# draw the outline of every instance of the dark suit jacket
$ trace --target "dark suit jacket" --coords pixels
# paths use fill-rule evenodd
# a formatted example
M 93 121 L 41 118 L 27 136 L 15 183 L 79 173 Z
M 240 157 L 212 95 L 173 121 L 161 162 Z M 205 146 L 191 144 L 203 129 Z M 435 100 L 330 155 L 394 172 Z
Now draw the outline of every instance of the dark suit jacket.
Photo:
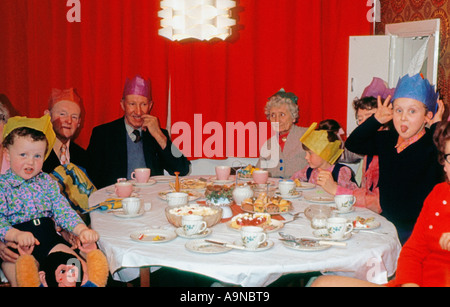
M 93 129 L 89 145 L 87 150 L 89 159 L 87 168 L 88 174 L 95 186 L 99 189 L 115 183 L 118 178 L 127 178 L 127 163 L 128 159 L 127 152 L 127 136 L 124 117 L 112 122 L 98 126 Z M 172 144 L 166 130 L 162 130 L 168 140 L 167 147 L 163 150 L 149 132 L 143 132 L 142 139 L 143 143 L 145 160 L 148 168 L 151 168 L 151 176 L 163 175 L 165 170 L 173 175 L 177 170 L 181 176 L 188 174 L 190 163 L 183 155 L 176 157 L 172 154 Z
M 71 141 L 69 147 L 70 158 L 70 162 L 86 170 L 87 164 L 87 151 L 78 145 Z M 43 171 L 47 173 L 51 173 L 56 167 L 61 165 L 60 161 L 56 153 L 52 150 L 49 156 L 44 163 L 43 167 Z

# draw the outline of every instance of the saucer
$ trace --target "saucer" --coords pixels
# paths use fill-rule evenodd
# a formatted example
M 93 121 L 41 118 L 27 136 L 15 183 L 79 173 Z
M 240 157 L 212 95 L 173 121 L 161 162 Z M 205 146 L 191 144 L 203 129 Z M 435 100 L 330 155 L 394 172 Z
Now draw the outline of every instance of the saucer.
M 338 214 L 346 214 L 351 213 L 355 211 L 355 207 L 353 207 L 349 210 L 344 212 L 339 211 L 336 207 L 336 211 L 334 211 Z
M 227 246 L 221 245 L 205 242 L 206 241 L 199 239 L 201 240 L 193 240 L 186 243 L 185 246 L 186 249 L 192 252 L 206 254 L 215 254 L 224 253 L 232 250 L 232 248 Z
M 175 239 L 177 236 L 174 232 L 169 230 L 155 229 L 154 230 L 150 229 L 146 229 L 144 230 L 136 231 L 130 234 L 130 238 L 134 241 L 153 244 L 162 243 L 168 242 Z
M 107 194 L 111 194 L 115 196 L 118 196 L 115 194 L 115 190 L 114 186 L 110 186 L 106 188 L 105 187 L 105 192 L 106 190 Z M 137 193 L 140 192 L 140 189 L 135 187 L 134 189 L 133 187 L 133 193 Z
M 157 183 L 166 183 L 175 182 L 176 178 L 175 176 L 166 176 L 162 175 L 158 176 L 154 176 L 150 178 L 156 180 Z
M 120 197 L 114 193 L 114 194 L 111 195 L 112 198 L 120 199 L 129 198 L 134 198 L 139 197 L 139 194 L 134 192 L 129 196 L 127 197 Z
M 313 233 L 314 237 L 319 238 L 323 240 L 340 241 L 344 241 L 350 239 L 352 236 L 352 232 L 351 232 L 347 234 L 343 236 L 345 237 L 338 239 L 332 239 L 329 234 L 327 229 L 317 229 L 319 230 L 314 230 Z
M 281 194 L 278 190 L 277 195 L 278 195 L 284 199 L 296 199 L 302 197 L 303 192 L 296 192 L 296 194 L 285 194 L 287 195 Z
M 134 218 L 142 216 L 145 212 L 145 209 L 141 207 L 141 208 L 138 213 L 130 215 L 125 214 L 123 210 L 124 209 L 120 210 L 113 211 L 113 213 L 116 217 L 123 218 Z
M 274 246 L 274 242 L 271 240 L 267 240 L 263 243 L 259 245 L 257 249 L 251 249 L 247 248 L 243 249 L 244 251 L 255 252 L 260 252 L 265 251 L 273 247 Z M 238 240 L 234 241 L 234 244 L 238 246 L 244 246 L 242 240 Z
M 296 188 L 296 190 L 304 191 L 302 190 L 310 190 L 316 188 L 316 185 L 308 182 L 301 182 L 299 187 L 298 185 Z
M 231 184 L 235 182 L 235 180 L 234 176 L 230 176 L 228 179 L 224 180 L 219 180 L 215 175 L 214 177 L 210 177 L 209 180 L 215 184 L 220 185 L 222 185 Z
M 208 228 L 202 232 L 197 234 L 191 235 L 186 235 L 182 227 L 180 227 L 175 230 L 175 231 L 178 236 L 188 239 L 198 239 L 206 237 L 210 235 L 212 231 L 210 228 Z
M 129 180 L 130 184 L 131 183 L 135 186 L 144 187 L 151 186 L 157 183 L 156 182 L 156 181 L 152 179 L 149 179 L 147 182 L 143 183 L 139 183 L 134 180 Z
M 286 247 L 295 250 L 308 252 L 312 252 L 325 250 L 331 248 L 331 245 L 311 244 L 312 245 L 304 244 L 299 244 L 295 242 L 290 242 L 282 241 L 282 244 Z
M 334 203 L 334 199 L 333 197 L 323 196 L 317 196 L 305 195 L 305 200 L 306 200 L 313 203 L 325 204 Z

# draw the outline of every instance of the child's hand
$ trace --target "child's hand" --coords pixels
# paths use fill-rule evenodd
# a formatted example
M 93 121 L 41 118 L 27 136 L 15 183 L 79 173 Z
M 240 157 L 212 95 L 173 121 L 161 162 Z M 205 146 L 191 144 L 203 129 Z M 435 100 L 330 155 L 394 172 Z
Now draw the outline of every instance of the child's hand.
M 439 243 L 442 249 L 446 251 L 450 251 L 450 233 L 444 233 L 441 237 Z
M 35 245 L 39 245 L 40 244 L 38 240 L 35 238 L 33 234 L 29 232 L 20 231 L 16 234 L 15 238 L 15 242 L 21 247 L 27 248 L 31 247 Z
M 330 194 L 335 195 L 337 191 L 337 184 L 334 180 L 332 176 L 332 173 L 328 171 L 324 171 L 320 169 L 319 170 L 317 184 L 323 188 L 326 192 Z
M 432 119 L 428 119 L 428 117 L 426 118 L 430 126 L 438 122 L 442 121 L 443 115 L 445 111 L 445 106 L 443 101 L 439 99 L 437 103 L 438 103 L 438 109 L 436 113 Z
M 389 122 L 389 121 L 393 119 L 393 107 L 390 101 L 391 97 L 389 95 L 383 103 L 380 96 L 378 96 L 378 107 L 376 112 L 374 116 L 381 124 L 385 124 Z
M 86 228 L 86 229 L 81 232 L 79 236 L 80 241 L 83 245 L 85 244 L 89 244 L 97 242 L 99 238 L 99 236 L 97 232 L 91 229 Z
M 19 246 L 18 249 L 18 251 L 21 256 L 24 255 L 31 255 L 34 249 L 34 245 L 30 247 L 23 247 Z

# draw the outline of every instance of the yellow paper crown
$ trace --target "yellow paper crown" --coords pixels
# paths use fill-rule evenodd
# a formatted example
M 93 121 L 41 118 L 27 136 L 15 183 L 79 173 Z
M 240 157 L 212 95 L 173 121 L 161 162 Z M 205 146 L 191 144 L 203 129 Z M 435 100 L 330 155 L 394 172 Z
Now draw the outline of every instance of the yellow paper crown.
M 310 127 L 300 139 L 300 143 L 301 142 L 313 152 L 329 163 L 334 164 L 342 154 L 344 150 L 340 148 L 341 144 L 341 141 L 337 141 L 331 142 L 328 139 L 328 132 L 324 130 L 316 130 L 317 123 L 313 123 Z
M 4 127 L 3 134 L 3 140 L 15 129 L 24 127 L 34 129 L 40 131 L 44 133 L 48 142 L 48 145 L 46 154 L 45 159 L 48 157 L 54 145 L 56 139 L 56 135 L 53 129 L 50 116 L 47 114 L 40 118 L 32 118 L 22 117 L 18 116 L 10 118 L 7 123 Z

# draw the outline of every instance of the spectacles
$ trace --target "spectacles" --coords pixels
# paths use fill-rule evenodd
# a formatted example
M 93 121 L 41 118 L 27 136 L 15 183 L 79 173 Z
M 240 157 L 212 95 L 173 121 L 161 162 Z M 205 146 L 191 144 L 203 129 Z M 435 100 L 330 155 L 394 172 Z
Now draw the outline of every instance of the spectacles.
M 446 154 L 445 156 L 444 154 L 444 158 L 446 162 L 450 164 L 450 154 Z

